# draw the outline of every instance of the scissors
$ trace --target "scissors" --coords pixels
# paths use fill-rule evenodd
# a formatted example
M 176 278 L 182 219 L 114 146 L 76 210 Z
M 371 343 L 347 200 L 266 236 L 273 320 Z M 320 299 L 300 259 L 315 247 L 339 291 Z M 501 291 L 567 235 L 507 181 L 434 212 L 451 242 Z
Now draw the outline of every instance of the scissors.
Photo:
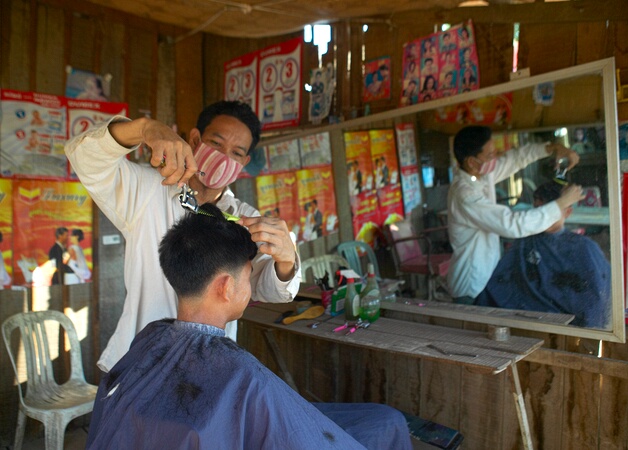
M 181 187 L 181 192 L 178 196 L 180 202 L 182 207 L 187 210 L 197 214 L 207 215 L 208 216 L 213 217 L 213 215 L 199 208 L 198 202 L 195 196 L 195 192 L 185 184 Z M 222 213 L 225 218 L 229 221 L 237 222 L 241 219 L 236 216 L 230 214 L 223 211 Z

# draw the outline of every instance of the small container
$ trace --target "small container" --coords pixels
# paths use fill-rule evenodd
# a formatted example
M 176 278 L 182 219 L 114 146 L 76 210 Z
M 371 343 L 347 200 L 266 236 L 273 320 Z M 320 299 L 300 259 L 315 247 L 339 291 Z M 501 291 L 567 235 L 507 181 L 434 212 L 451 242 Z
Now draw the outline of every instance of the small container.
M 494 326 L 488 325 L 488 336 L 491 340 L 500 341 L 508 341 L 510 337 L 510 328 L 502 326 Z
M 332 288 L 331 290 L 323 291 L 321 293 L 321 299 L 323 307 L 327 308 L 331 303 L 332 299 L 332 295 L 334 291 Z

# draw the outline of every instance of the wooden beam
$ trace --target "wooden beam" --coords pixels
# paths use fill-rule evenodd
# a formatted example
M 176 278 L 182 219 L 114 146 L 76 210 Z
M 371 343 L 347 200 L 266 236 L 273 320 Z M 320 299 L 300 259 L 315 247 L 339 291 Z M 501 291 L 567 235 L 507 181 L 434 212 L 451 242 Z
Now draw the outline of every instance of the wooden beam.
M 628 361 L 623 361 L 606 358 L 602 358 L 591 355 L 542 348 L 525 357 L 524 361 L 569 369 L 576 371 L 581 371 L 624 379 L 628 379 Z

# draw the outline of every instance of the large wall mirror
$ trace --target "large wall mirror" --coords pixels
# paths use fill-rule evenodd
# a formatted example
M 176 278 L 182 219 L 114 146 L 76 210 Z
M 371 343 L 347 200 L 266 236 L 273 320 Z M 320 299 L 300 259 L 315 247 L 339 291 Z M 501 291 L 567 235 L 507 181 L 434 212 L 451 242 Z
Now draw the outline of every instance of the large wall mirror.
M 611 288 L 608 297 L 600 300 L 606 303 L 611 319 L 601 327 L 580 326 L 550 319 L 541 314 L 528 314 L 504 308 L 467 306 L 439 302 L 427 308 L 413 305 L 398 305 L 405 311 L 495 325 L 602 340 L 625 342 L 622 247 L 621 242 L 618 131 L 614 59 L 611 58 L 536 76 L 517 79 L 510 82 L 316 129 L 316 132 L 331 131 L 333 160 L 345 161 L 341 133 L 346 131 L 390 126 L 396 120 L 415 120 L 420 143 L 426 134 L 441 145 L 421 146 L 419 155 L 450 161 L 450 141 L 457 131 L 464 126 L 464 114 L 474 114 L 472 105 L 500 97 L 512 102 L 510 121 L 494 120 L 491 126 L 496 136 L 505 135 L 518 146 L 530 142 L 557 141 L 575 149 L 581 156 L 580 164 L 566 175 L 568 181 L 580 184 L 587 189 L 587 199 L 574 209 L 565 227 L 584 233 L 598 244 L 611 266 Z M 554 177 L 554 169 L 548 160 L 541 160 L 496 186 L 498 200 L 514 209 L 532 207 L 531 194 L 535 187 Z M 342 208 L 341 201 L 347 197 L 338 191 L 346 186 L 340 169 L 335 171 L 338 208 Z M 265 144 L 310 134 L 311 130 L 265 140 Z M 543 104 L 545 93 L 534 89 L 544 85 L 554 90 L 550 100 Z M 462 115 L 453 121 L 441 120 L 448 113 Z M 341 240 L 352 239 L 341 227 Z

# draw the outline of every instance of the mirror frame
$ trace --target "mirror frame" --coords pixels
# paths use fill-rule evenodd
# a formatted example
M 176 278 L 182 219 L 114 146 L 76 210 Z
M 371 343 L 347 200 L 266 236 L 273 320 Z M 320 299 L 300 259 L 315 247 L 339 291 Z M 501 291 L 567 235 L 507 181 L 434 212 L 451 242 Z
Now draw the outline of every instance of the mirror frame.
M 549 333 L 616 342 L 625 342 L 624 294 L 623 289 L 624 271 L 622 254 L 620 181 L 617 105 L 615 83 L 615 62 L 613 57 L 547 73 L 518 79 L 469 92 L 387 111 L 330 125 L 297 130 L 292 129 L 279 136 L 263 138 L 259 145 L 264 146 L 317 133 L 360 129 L 375 123 L 399 118 L 488 96 L 494 96 L 519 89 L 528 88 L 541 83 L 570 79 L 587 75 L 602 75 L 602 93 L 604 101 L 604 117 L 606 144 L 610 230 L 610 246 L 612 319 L 608 330 L 542 323 L 528 319 L 486 315 L 458 309 L 432 308 L 427 312 L 425 307 L 418 311 L 413 306 L 399 305 L 401 310 L 429 316 L 440 317 Z M 332 158 L 338 155 L 338 150 L 333 148 L 338 142 L 332 138 Z

